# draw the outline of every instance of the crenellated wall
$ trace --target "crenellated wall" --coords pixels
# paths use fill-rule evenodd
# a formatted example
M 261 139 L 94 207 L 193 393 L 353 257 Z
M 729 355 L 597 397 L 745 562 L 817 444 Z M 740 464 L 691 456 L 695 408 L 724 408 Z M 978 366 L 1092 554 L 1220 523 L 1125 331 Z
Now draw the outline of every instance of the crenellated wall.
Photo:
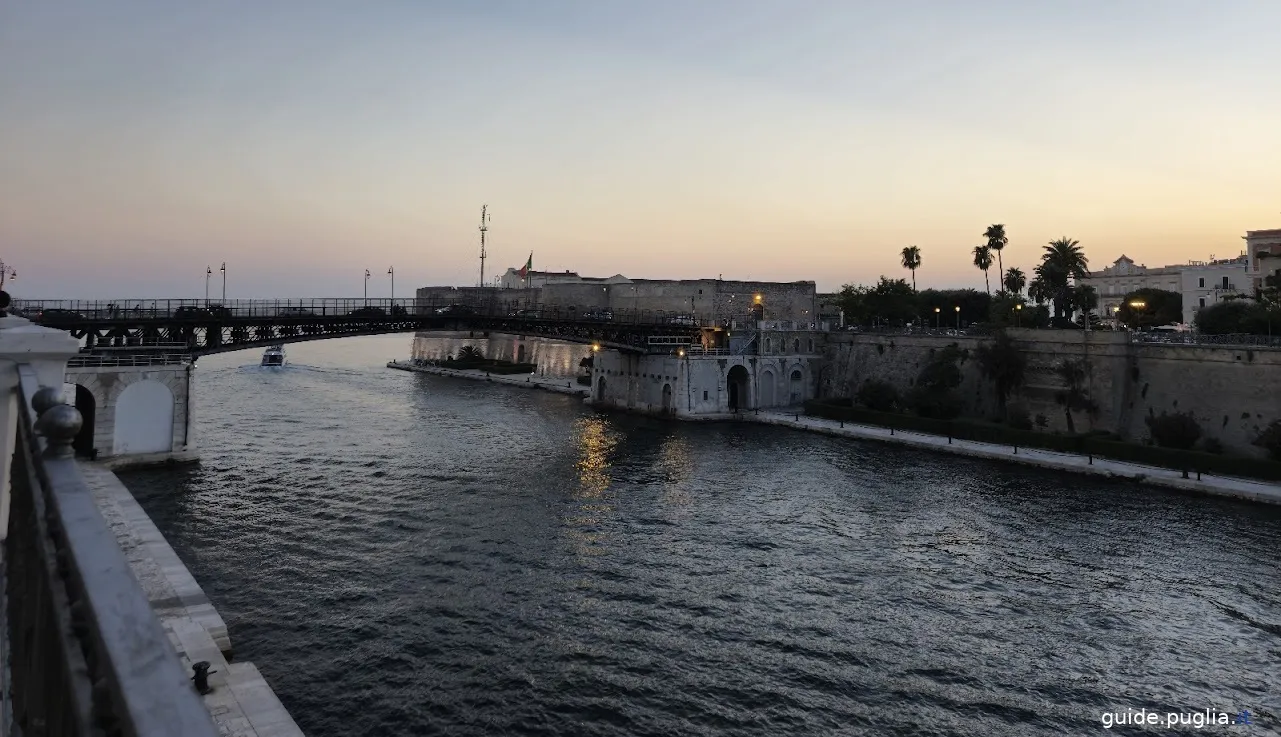
M 1078 360 L 1086 370 L 1085 390 L 1098 409 L 1094 414 L 1074 413 L 1075 429 L 1108 431 L 1137 442 L 1149 437 L 1145 417 L 1165 411 L 1191 411 L 1201 426 L 1204 436 L 1214 437 L 1232 452 L 1257 457 L 1263 452 L 1251 444 L 1261 429 L 1281 416 L 1281 392 L 1275 389 L 1281 378 L 1281 350 L 1162 344 L 1130 343 L 1125 333 L 1106 331 L 1024 330 L 1009 331 L 1028 359 L 1024 384 L 1009 401 L 1022 403 L 1032 416 L 1045 415 L 1050 430 L 1067 431 L 1065 412 L 1054 396 L 1064 388 L 1058 369 L 1065 360 Z M 1000 410 L 990 383 L 982 374 L 974 351 L 983 339 L 968 336 L 884 335 L 861 333 L 835 333 L 828 336 L 819 391 L 825 397 L 851 397 L 867 379 L 885 380 L 906 394 L 933 352 L 955 343 L 963 352 L 961 385 L 958 391 L 967 417 L 995 418 Z

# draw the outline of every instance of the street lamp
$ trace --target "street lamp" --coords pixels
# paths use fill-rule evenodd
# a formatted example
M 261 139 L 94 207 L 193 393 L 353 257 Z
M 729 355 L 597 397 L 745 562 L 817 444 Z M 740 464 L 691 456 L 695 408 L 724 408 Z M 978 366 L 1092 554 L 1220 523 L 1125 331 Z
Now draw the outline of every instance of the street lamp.
M 367 268 L 364 273 L 364 302 L 366 307 L 368 303 L 367 298 L 368 283 L 371 273 Z
M 957 319 L 957 330 L 960 331 L 960 311 L 961 309 L 959 305 L 954 307 Z
M 206 274 L 205 302 L 206 307 L 209 301 L 209 294 L 210 280 L 212 273 L 211 266 L 207 265 Z
M 1016 322 L 1016 328 L 1019 327 L 1021 311 L 1023 307 L 1022 303 L 1015 304 Z
M 6 280 L 16 280 L 17 275 L 15 270 L 0 260 L 0 289 L 2 289 Z
M 391 299 L 394 306 L 394 267 L 389 267 L 388 273 L 391 279 Z
M 941 308 L 936 306 L 934 309 L 936 316 L 936 330 L 940 329 L 941 312 Z
M 222 298 L 223 306 L 225 306 L 226 300 L 226 266 L 225 262 L 222 262 L 220 270 L 222 274 Z

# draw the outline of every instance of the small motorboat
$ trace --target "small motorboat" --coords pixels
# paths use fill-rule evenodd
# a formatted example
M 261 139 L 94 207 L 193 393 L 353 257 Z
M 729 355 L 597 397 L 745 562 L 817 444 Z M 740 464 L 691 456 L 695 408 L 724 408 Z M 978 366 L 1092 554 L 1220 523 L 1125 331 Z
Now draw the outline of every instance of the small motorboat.
M 266 349 L 262 357 L 261 366 L 282 367 L 286 365 L 286 357 L 284 352 L 283 345 L 273 345 Z

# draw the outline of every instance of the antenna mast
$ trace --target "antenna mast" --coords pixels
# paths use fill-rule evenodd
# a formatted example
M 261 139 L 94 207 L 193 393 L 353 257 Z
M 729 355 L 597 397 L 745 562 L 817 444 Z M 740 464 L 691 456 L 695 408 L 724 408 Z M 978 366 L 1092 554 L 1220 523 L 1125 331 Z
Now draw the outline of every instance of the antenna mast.
M 487 205 L 482 205 L 482 211 L 481 220 L 479 228 L 480 236 L 480 280 L 479 284 L 482 288 L 485 284 L 484 279 L 484 263 L 487 255 L 486 250 L 486 243 L 487 223 L 490 218 L 487 214 Z

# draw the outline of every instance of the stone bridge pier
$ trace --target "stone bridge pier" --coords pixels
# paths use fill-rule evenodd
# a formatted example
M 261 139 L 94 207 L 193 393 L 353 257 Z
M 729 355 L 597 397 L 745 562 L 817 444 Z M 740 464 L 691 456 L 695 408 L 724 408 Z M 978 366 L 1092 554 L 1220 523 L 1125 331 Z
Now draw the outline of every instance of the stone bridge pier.
M 191 391 L 194 363 L 184 362 L 149 365 L 122 365 L 113 363 L 68 365 L 65 376 L 67 401 L 75 405 L 84 418 L 84 426 L 73 444 L 77 455 L 96 459 L 113 468 L 177 461 L 191 461 L 197 458 L 192 436 Z

